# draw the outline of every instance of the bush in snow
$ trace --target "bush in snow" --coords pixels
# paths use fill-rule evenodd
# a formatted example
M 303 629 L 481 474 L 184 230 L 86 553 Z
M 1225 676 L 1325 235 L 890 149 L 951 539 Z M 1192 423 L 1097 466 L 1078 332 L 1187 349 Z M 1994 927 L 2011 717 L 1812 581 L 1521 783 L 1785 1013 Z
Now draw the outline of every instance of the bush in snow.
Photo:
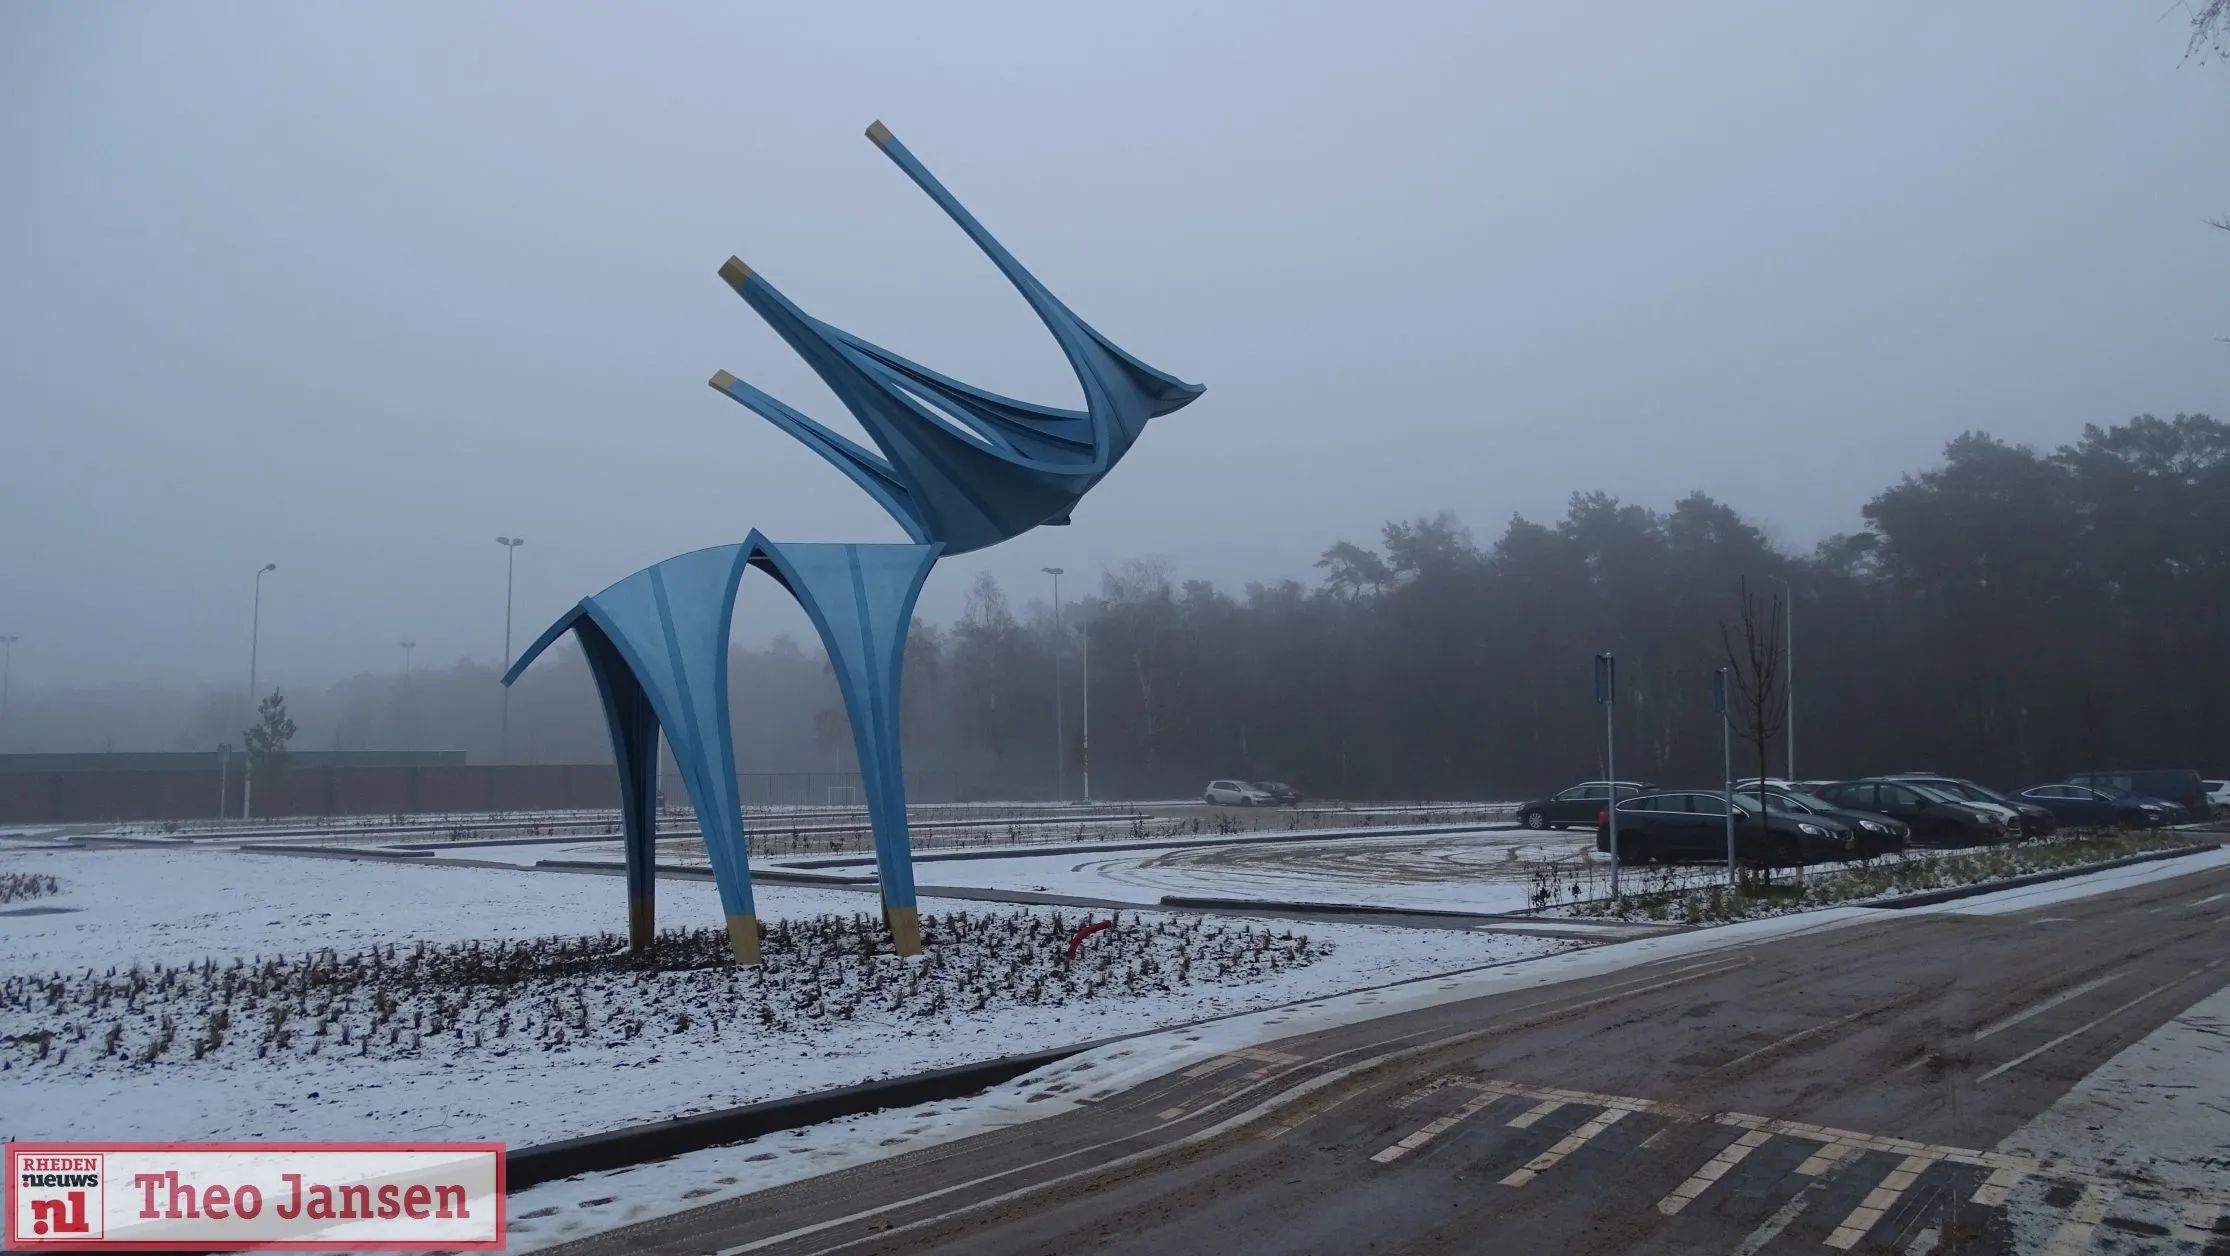
M 59 881 L 51 875 L 8 872 L 0 872 L 0 904 L 46 895 L 59 894 Z
M 870 917 L 826 915 L 770 925 L 759 969 L 732 966 L 725 932 L 713 929 L 667 931 L 647 956 L 633 956 L 620 935 L 382 946 L 346 954 L 332 951 L 0 979 L 0 1067 L 122 1068 L 311 1057 L 368 1060 L 591 1050 L 634 1044 L 690 1044 L 775 1035 L 810 1041 L 816 1028 L 858 1022 L 928 1028 L 1003 1008 L 1142 998 L 1202 985 L 1238 985 L 1308 965 L 1331 949 L 1304 936 L 1189 917 L 1123 920 L 1086 940 L 1073 963 L 1064 955 L 1069 938 L 1090 917 L 1009 910 L 924 917 L 924 956 L 902 960 Z

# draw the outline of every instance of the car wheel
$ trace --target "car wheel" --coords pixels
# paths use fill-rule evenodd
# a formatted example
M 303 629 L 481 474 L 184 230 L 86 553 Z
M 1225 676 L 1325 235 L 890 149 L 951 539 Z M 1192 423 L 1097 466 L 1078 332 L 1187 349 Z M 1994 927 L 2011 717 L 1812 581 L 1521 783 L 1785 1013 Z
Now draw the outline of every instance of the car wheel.
M 1204 805 L 1216 805 L 1217 801 L 1214 795 L 1208 794 L 1203 797 Z
M 1654 857 L 1649 840 L 1640 836 L 1622 834 L 1619 842 L 1621 862 L 1629 867 L 1652 862 Z
M 1530 809 L 1523 815 L 1522 822 L 1524 827 L 1531 830 L 1544 830 L 1550 827 L 1543 812 L 1538 809 Z
M 1802 867 L 1804 862 L 1798 843 L 1791 839 L 1784 837 L 1776 841 L 1773 847 L 1773 861 L 1777 866 L 1788 867 Z
M 1239 806 L 1252 808 L 1255 804 L 1254 799 L 1250 796 L 1242 796 L 1239 802 Z

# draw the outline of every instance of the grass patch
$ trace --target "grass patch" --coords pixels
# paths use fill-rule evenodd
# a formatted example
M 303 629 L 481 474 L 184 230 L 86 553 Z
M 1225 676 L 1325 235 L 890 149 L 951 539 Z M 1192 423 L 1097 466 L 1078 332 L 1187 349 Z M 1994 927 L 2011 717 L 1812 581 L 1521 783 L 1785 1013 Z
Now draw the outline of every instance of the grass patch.
M 1692 924 L 1718 923 L 2000 881 L 2031 874 L 2101 863 L 2194 844 L 2192 833 L 2074 830 L 2056 836 L 2020 844 L 1955 851 L 1918 851 L 1866 861 L 1809 867 L 1800 884 L 1791 869 L 1778 870 L 1776 880 L 1727 885 L 1723 867 L 1692 865 L 1655 865 L 1625 870 L 1619 895 L 1610 894 L 1608 866 L 1591 864 L 1583 868 L 1560 868 L 1537 874 L 1536 904 L 1556 914 L 1576 917 Z

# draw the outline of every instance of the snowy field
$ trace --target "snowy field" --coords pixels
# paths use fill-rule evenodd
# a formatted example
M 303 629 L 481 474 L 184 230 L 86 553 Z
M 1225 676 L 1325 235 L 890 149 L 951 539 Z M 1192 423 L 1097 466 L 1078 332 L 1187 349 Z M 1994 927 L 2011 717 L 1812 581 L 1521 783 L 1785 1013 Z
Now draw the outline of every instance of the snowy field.
M 1530 908 L 1536 867 L 1548 862 L 1582 860 L 1593 845 L 1592 835 L 1569 836 L 1520 830 L 1469 830 L 1416 836 L 1209 846 L 1109 855 L 1069 855 L 925 862 L 917 866 L 917 881 L 924 885 L 1035 891 L 1155 906 L 1163 896 L 1252 899 L 1498 913 Z
M 8 1072 L 0 1138 L 350 1138 L 497 1139 L 521 1145 L 1019 1052 L 1089 1041 L 1569 949 L 1573 943 L 1537 938 L 1313 923 L 1302 929 L 1321 952 L 1311 962 L 1239 984 L 1192 984 L 1168 993 L 1110 996 L 1060 1006 L 996 1005 L 981 1012 L 888 1016 L 867 1008 L 846 1022 L 764 1031 L 741 1015 L 718 1026 L 503 1055 L 321 1056 L 175 1058 L 140 1066 L 98 1057 L 97 1042 L 83 1042 L 69 1059 L 35 1056 L 26 1012 L 0 1019 L 0 1071 Z M 59 889 L 0 915 L 0 974 L 20 976 L 247 959 L 329 948 L 344 954 L 380 945 L 570 936 L 623 929 L 622 882 L 609 876 L 196 850 L 0 850 L 0 871 L 56 877 Z M 769 921 L 873 911 L 875 898 L 857 891 L 761 887 L 757 909 Z M 670 927 L 716 925 L 721 913 L 711 884 L 661 882 L 661 922 Z M 983 904 L 923 899 L 923 913 L 984 912 Z

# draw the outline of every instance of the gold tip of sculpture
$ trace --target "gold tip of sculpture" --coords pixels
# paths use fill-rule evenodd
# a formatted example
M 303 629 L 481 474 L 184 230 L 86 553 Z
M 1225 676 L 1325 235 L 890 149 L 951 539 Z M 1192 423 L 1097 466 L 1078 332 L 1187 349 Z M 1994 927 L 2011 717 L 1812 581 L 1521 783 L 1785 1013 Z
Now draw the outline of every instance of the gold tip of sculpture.
M 866 136 L 879 147 L 887 145 L 893 137 L 889 129 L 878 119 L 869 125 L 866 130 Z
M 752 272 L 748 266 L 732 256 L 720 267 L 719 275 L 732 287 L 740 290 L 751 277 Z
M 723 369 L 715 372 L 708 382 L 714 390 L 724 392 L 737 381 L 735 376 Z

